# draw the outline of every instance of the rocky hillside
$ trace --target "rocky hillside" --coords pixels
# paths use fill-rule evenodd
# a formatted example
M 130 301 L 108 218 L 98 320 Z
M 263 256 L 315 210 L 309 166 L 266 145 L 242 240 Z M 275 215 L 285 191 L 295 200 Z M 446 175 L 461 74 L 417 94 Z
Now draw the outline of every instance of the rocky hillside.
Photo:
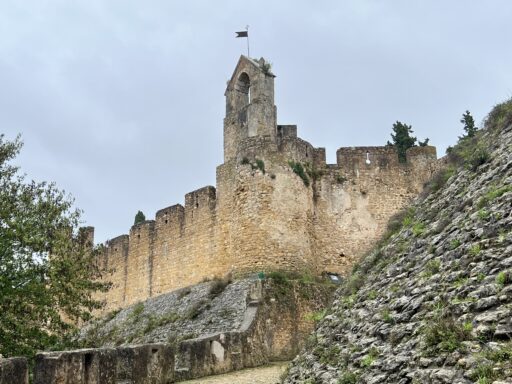
M 292 363 L 285 383 L 335 383 L 340 384 L 363 383 L 512 383 L 512 117 L 512 100 L 497 106 L 490 114 L 483 129 L 475 137 L 462 139 L 451 152 L 444 169 L 431 181 L 426 194 L 404 213 L 390 222 L 389 233 L 379 246 L 354 269 L 351 276 L 338 291 L 332 307 L 310 338 L 305 349 Z
M 155 297 L 110 314 L 90 324 L 83 331 L 81 337 L 84 345 L 90 347 L 109 347 L 121 345 L 151 343 L 158 342 L 169 343 L 239 329 L 243 321 L 249 293 L 258 278 L 247 278 L 232 282 L 220 279 L 199 284 Z

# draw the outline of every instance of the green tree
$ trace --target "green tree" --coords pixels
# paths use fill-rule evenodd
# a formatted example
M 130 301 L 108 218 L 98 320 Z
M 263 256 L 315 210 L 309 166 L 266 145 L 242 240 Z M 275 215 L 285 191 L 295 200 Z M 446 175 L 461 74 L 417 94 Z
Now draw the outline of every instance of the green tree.
M 387 145 L 392 145 L 396 148 L 400 162 L 405 163 L 406 161 L 406 153 L 407 149 L 416 146 L 417 138 L 410 135 L 413 133 L 411 125 L 408 125 L 398 121 L 394 123 L 392 129 L 394 133 L 390 134 L 394 142 L 392 143 L 388 141 Z
M 471 114 L 467 109 L 466 111 L 462 116 L 460 122 L 465 125 L 464 126 L 463 128 L 465 132 L 464 136 L 459 138 L 461 139 L 465 137 L 473 137 L 476 133 L 478 129 L 475 125 L 474 119 Z
M 146 220 L 145 216 L 143 212 L 139 210 L 135 216 L 134 222 L 134 226 L 135 225 L 142 223 Z
M 4 135 L 0 135 L 0 353 L 6 356 L 22 355 L 31 356 L 37 351 L 61 346 L 75 328 L 73 324 L 90 319 L 92 309 L 101 308 L 101 303 L 92 298 L 96 290 L 107 290 L 107 285 L 97 281 L 100 272 L 94 262 L 95 250 L 87 239 L 87 233 L 79 229 L 80 211 L 73 209 L 73 201 L 52 183 L 27 181 L 18 168 L 10 164 L 23 146 L 18 136 L 13 142 L 5 140 Z

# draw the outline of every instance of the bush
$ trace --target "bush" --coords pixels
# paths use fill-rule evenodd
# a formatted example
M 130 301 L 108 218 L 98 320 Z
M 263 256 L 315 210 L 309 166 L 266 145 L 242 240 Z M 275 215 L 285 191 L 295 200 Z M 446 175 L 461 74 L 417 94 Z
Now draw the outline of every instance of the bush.
M 307 188 L 310 184 L 310 182 L 309 178 L 306 173 L 304 168 L 301 163 L 291 161 L 290 160 L 289 165 L 294 173 L 298 175 L 303 181 L 304 184 Z
M 273 282 L 279 285 L 289 285 L 290 283 L 288 277 L 284 272 L 278 271 L 272 271 L 266 276 L 269 278 L 273 280 Z
M 228 285 L 232 282 L 231 277 L 232 276 L 227 276 L 223 278 L 221 278 L 215 277 L 212 281 L 212 282 L 210 286 L 210 294 L 214 296 L 216 296 L 223 292 Z
M 197 318 L 203 311 L 203 304 L 205 304 L 205 300 L 201 300 L 199 301 L 194 303 L 186 312 L 184 316 L 185 319 L 192 320 Z
M 462 341 L 470 339 L 470 331 L 468 331 L 468 327 L 456 323 L 453 318 L 449 317 L 443 318 L 437 317 L 431 320 L 433 321 L 423 328 L 424 339 L 428 355 L 435 355 L 440 352 L 448 352 L 450 353 L 462 347 Z
M 257 169 L 259 169 L 264 175 L 265 173 L 265 165 L 263 160 L 259 159 L 256 160 L 256 165 Z
M 424 186 L 424 193 L 421 194 L 425 196 L 432 192 L 436 192 L 442 188 L 450 178 L 452 176 L 455 174 L 455 167 L 452 165 L 450 165 L 445 168 L 439 171 L 434 174 L 430 181 L 427 182 Z
M 359 376 L 353 372 L 347 371 L 342 374 L 342 375 L 338 380 L 337 384 L 357 384 L 358 382 Z
M 512 98 L 502 103 L 496 105 L 490 112 L 485 120 L 485 127 L 491 130 L 493 130 L 501 127 L 505 127 L 512 123 Z

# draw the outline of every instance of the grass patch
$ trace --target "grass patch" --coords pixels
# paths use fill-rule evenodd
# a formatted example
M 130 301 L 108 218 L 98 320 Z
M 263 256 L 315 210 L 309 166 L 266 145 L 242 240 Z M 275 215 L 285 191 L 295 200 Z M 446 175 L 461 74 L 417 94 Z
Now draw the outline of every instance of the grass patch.
M 453 250 L 457 248 L 461 245 L 461 241 L 458 239 L 453 239 L 452 241 L 451 239 L 450 245 L 450 249 Z
M 452 317 L 439 317 L 437 316 L 432 319 L 430 324 L 427 325 L 422 329 L 427 355 L 434 356 L 440 353 L 445 352 L 449 353 L 462 348 L 462 342 L 471 338 L 471 332 L 467 326 L 456 323 Z
M 419 237 L 417 236 L 421 236 L 425 231 L 425 226 L 424 224 L 420 222 L 417 222 L 413 224 L 412 229 L 413 235 Z
M 344 372 L 343 372 L 339 379 L 338 378 L 337 384 L 357 384 L 360 376 L 355 373 L 350 371 L 346 371 Z
M 498 284 L 501 288 L 502 287 L 507 284 L 510 283 L 510 277 L 507 273 L 502 271 L 503 272 L 498 273 L 495 280 L 497 285 Z
M 477 256 L 481 251 L 482 250 L 480 244 L 475 244 L 470 247 L 469 251 L 468 251 L 471 256 Z
M 423 277 L 428 278 L 436 274 L 440 271 L 441 263 L 439 259 L 435 259 L 428 261 L 425 266 L 425 268 L 421 275 Z
M 477 206 L 479 209 L 483 208 L 489 204 L 491 202 L 500 197 L 504 194 L 508 192 L 512 192 L 512 185 L 508 185 L 497 188 L 498 187 L 493 187 L 478 201 Z
M 305 316 L 306 320 L 317 322 L 321 321 L 325 316 L 327 314 L 327 310 L 325 309 L 323 310 L 310 313 Z
M 389 309 L 388 308 L 384 308 L 381 312 L 381 319 L 385 322 L 390 324 L 394 323 L 394 319 Z
M 298 175 L 303 181 L 304 185 L 308 188 L 310 184 L 310 180 L 302 164 L 298 162 L 289 161 L 289 165 L 294 173 Z

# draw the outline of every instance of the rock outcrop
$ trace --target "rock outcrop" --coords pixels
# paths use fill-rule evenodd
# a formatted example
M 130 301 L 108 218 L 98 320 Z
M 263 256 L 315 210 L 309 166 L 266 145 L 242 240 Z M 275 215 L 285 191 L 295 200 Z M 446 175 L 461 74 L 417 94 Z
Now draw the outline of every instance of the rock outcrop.
M 431 181 L 429 194 L 420 199 L 398 218 L 390 222 L 390 235 L 354 269 L 351 276 L 339 290 L 331 309 L 308 340 L 306 348 L 293 362 L 284 383 L 330 383 L 334 384 L 373 383 L 512 383 L 512 100 L 495 107 L 486 121 L 486 127 L 473 138 L 461 139 L 450 155 L 445 168 Z

